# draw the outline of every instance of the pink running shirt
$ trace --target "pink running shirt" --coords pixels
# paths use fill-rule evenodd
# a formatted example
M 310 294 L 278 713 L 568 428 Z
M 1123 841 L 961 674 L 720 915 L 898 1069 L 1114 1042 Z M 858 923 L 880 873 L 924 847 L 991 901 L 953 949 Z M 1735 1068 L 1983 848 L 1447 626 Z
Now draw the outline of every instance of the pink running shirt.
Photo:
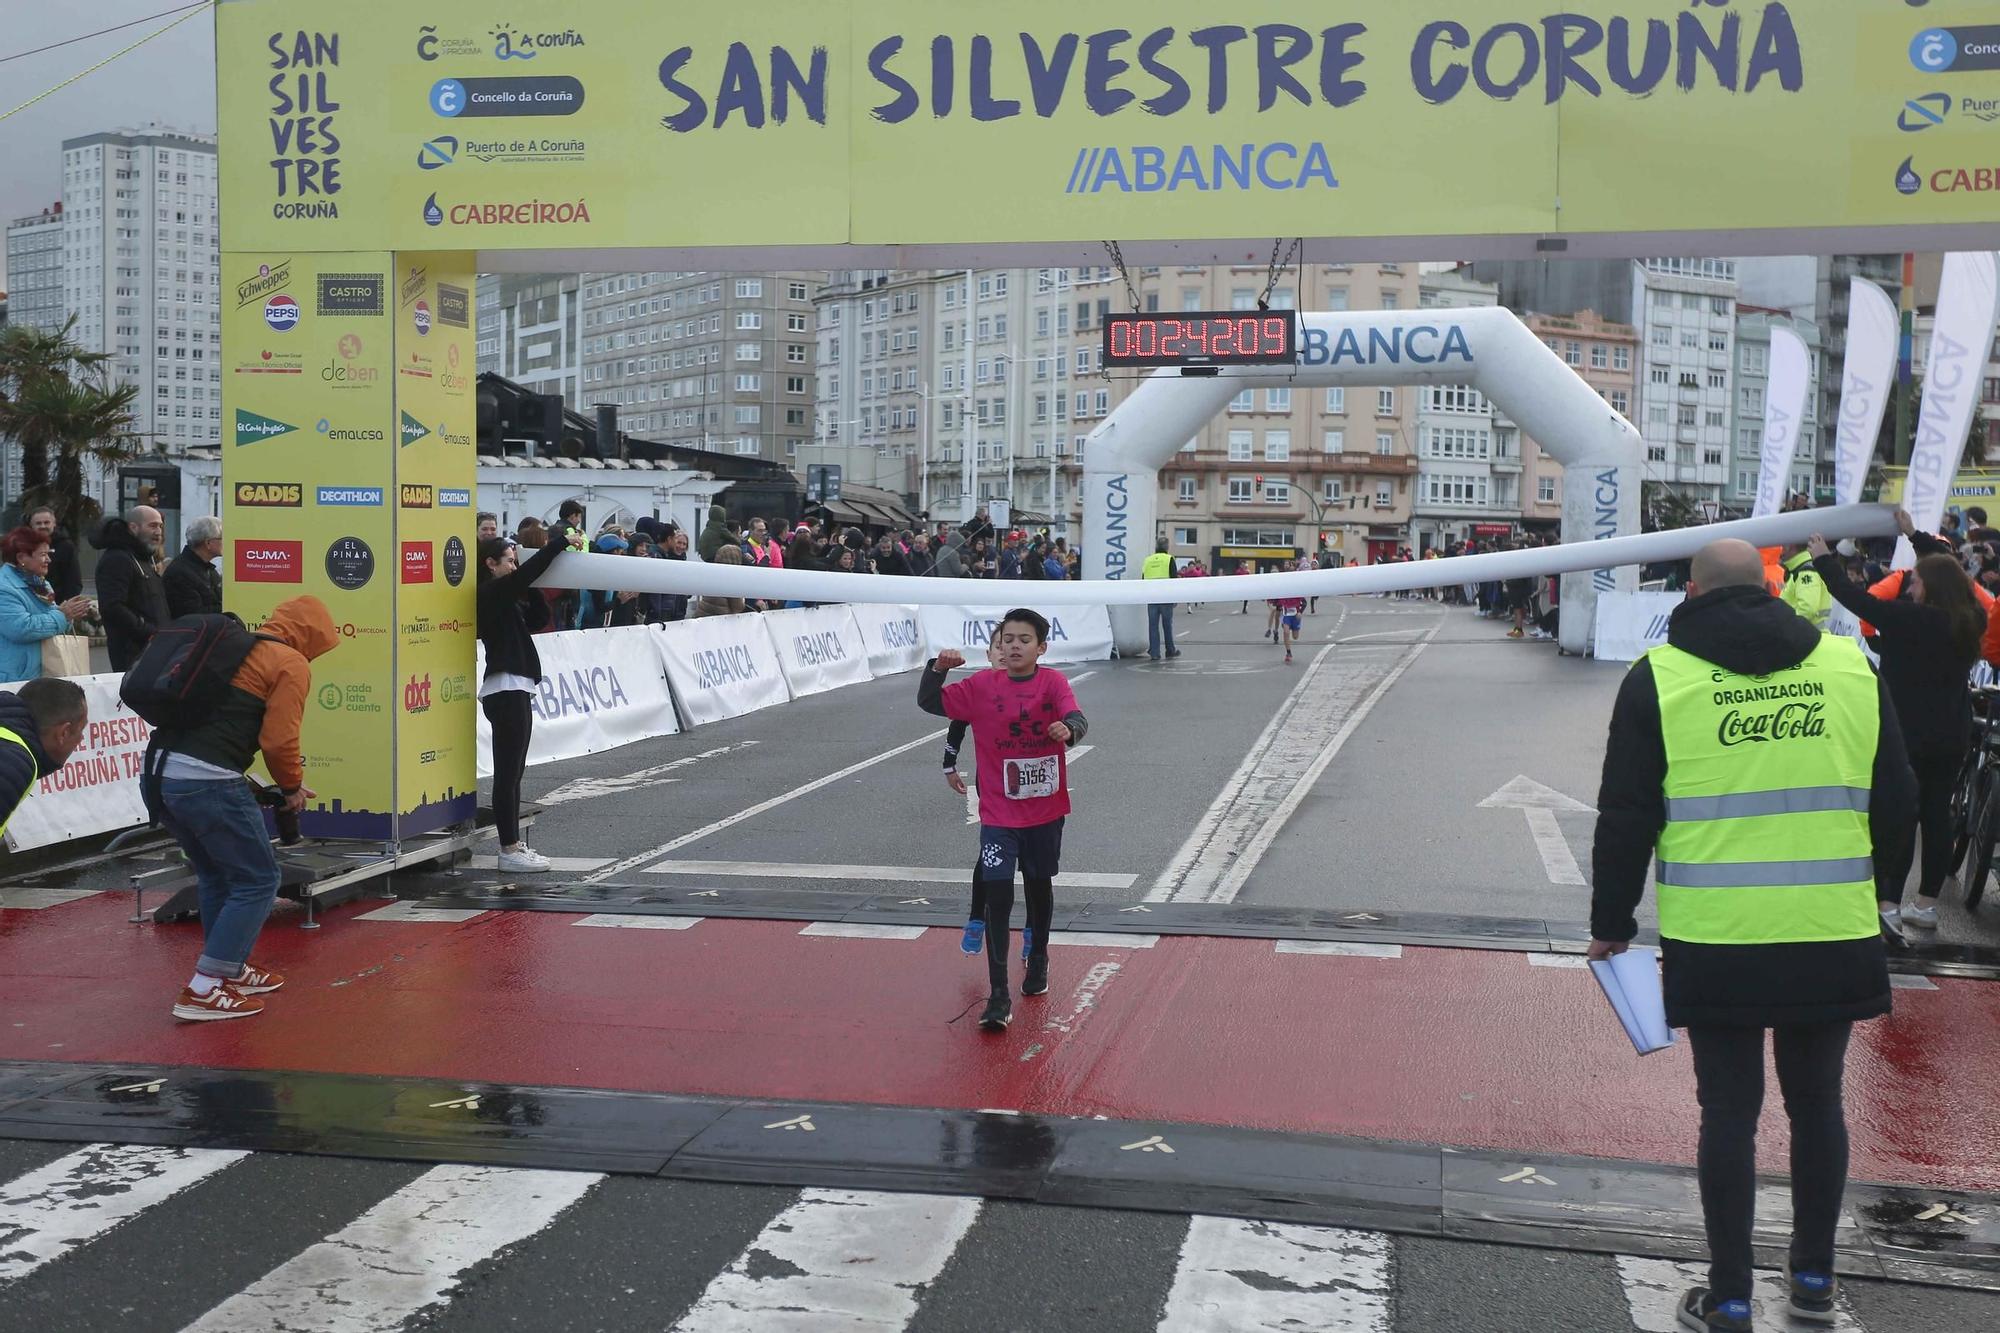
M 1079 710 L 1067 678 L 1057 671 L 1039 667 L 1032 677 L 1018 681 L 1002 670 L 982 670 L 941 690 L 946 717 L 969 722 L 974 736 L 981 823 L 996 827 L 1026 828 L 1051 822 L 1070 813 L 1064 745 L 1047 737 L 1048 726 Z

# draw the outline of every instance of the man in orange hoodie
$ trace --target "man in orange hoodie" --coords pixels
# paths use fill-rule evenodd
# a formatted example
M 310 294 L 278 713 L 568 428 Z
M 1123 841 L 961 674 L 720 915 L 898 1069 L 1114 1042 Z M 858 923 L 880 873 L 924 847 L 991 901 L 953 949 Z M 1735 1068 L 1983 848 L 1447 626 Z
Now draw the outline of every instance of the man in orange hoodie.
M 260 996 L 281 988 L 283 977 L 250 961 L 250 953 L 274 901 L 281 877 L 260 808 L 243 775 L 260 751 L 290 810 L 299 812 L 316 793 L 305 787 L 300 741 L 304 707 L 311 691 L 310 661 L 332 649 L 338 640 L 329 610 L 317 597 L 300 596 L 281 603 L 258 632 L 261 637 L 234 673 L 223 699 L 195 728 L 155 734 L 163 757 L 158 770 L 162 822 L 180 845 L 196 875 L 205 941 L 193 975 L 172 1009 L 174 1017 L 192 1022 L 253 1016 L 264 1008 Z

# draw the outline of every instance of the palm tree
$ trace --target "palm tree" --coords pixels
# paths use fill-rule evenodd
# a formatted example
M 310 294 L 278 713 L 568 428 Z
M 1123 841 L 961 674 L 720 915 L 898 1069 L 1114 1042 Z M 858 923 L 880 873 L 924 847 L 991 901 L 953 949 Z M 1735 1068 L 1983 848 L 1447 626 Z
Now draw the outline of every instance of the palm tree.
M 138 391 L 136 385 L 111 386 L 108 375 L 109 354 L 86 350 L 73 341 L 74 316 L 58 331 L 44 331 L 20 326 L 0 332 L 0 435 L 11 435 L 22 448 L 22 505 L 49 503 L 56 511 L 59 524 L 78 533 L 97 517 L 99 506 L 84 493 L 83 468 L 86 459 L 110 466 L 134 456 L 138 440 L 132 410 Z M 49 474 L 51 456 L 56 464 L 53 484 Z

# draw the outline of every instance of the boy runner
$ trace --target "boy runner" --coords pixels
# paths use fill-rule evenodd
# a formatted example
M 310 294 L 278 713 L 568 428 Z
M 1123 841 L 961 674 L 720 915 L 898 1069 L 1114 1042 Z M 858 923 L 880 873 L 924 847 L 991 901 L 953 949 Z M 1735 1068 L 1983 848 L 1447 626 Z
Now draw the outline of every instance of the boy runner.
M 988 1031 L 1002 1031 L 1012 1019 L 1007 960 L 1015 867 L 1018 862 L 1027 893 L 1027 926 L 1023 934 L 1024 996 L 1038 996 L 1048 991 L 1047 948 L 1064 821 L 1070 807 L 1063 750 L 1081 740 L 1088 727 L 1065 677 L 1038 664 L 1047 649 L 1048 621 L 1030 609 L 1008 611 L 992 637 L 1001 671 L 983 671 L 957 684 L 945 685 L 947 674 L 966 659 L 950 648 L 928 663 L 920 678 L 919 704 L 926 712 L 971 724 L 977 754 L 981 820 L 978 893 L 984 894 L 990 997 L 979 1024 Z
M 972 896 L 968 920 L 962 935 L 961 951 L 968 956 L 977 956 L 984 948 L 985 916 L 985 894 L 978 864 L 975 859 L 972 882 Z M 943 760 L 944 773 L 948 785 L 960 796 L 968 794 L 965 783 L 957 768 L 957 761 L 969 724 L 963 720 L 953 720 L 948 730 Z M 990 669 L 1001 670 L 997 634 L 989 642 L 987 654 Z
M 1273 614 L 1279 625 L 1278 635 L 1284 649 L 1284 660 L 1288 663 L 1293 660 L 1292 646 L 1302 631 L 1302 617 L 1305 606 L 1305 598 L 1276 599 L 1272 602 Z

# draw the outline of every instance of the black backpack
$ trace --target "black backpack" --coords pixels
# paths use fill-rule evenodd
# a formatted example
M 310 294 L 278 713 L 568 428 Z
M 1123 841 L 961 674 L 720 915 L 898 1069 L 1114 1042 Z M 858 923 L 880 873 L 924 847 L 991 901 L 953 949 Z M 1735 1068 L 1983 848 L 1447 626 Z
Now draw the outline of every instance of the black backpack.
M 167 731 L 186 730 L 199 724 L 219 704 L 239 667 L 259 640 L 280 641 L 270 636 L 251 633 L 235 616 L 224 613 L 184 615 L 156 631 L 122 679 L 119 694 L 125 705 L 154 728 Z

